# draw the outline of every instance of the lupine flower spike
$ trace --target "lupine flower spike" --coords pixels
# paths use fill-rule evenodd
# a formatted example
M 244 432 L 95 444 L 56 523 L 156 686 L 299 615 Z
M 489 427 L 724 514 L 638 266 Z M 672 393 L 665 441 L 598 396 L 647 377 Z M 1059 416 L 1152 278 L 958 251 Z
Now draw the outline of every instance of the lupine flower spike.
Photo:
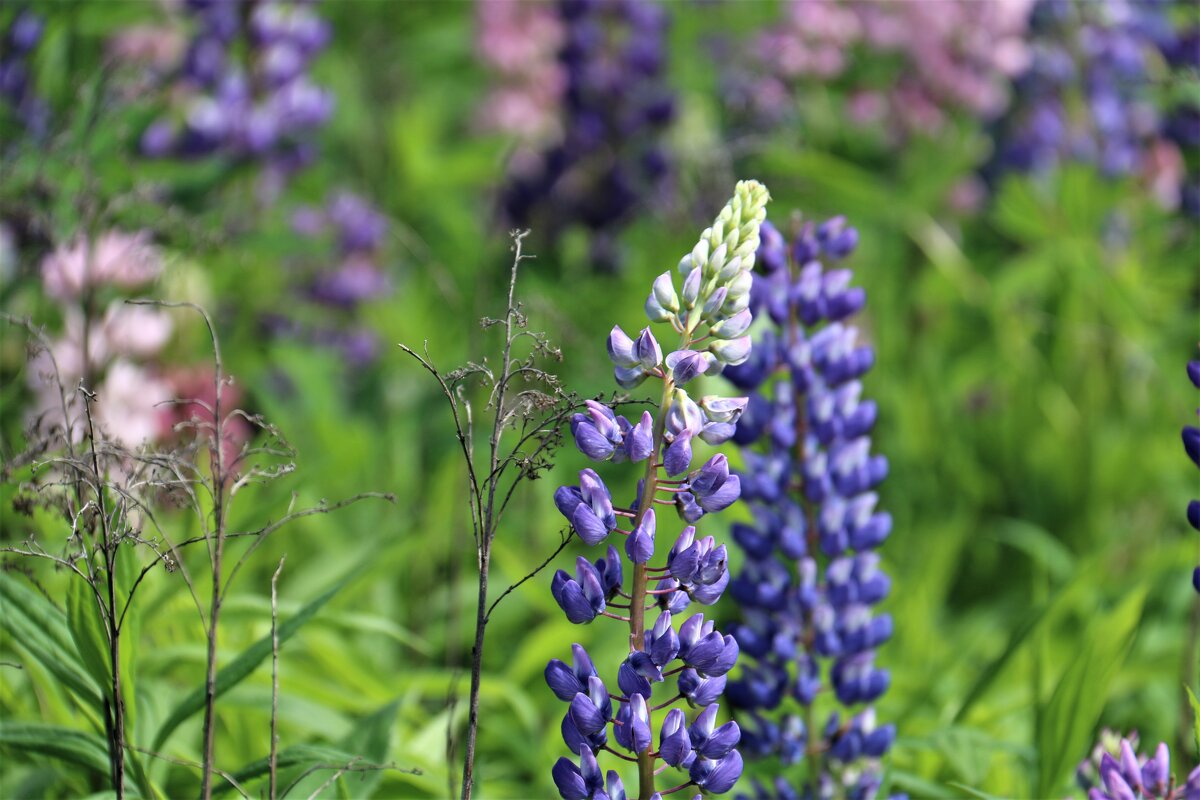
M 1118 737 L 1113 731 L 1105 729 L 1090 757 L 1078 766 L 1076 776 L 1079 786 L 1087 792 L 1088 800 L 1200 800 L 1200 766 L 1193 768 L 1184 781 L 1177 781 L 1171 773 L 1170 751 L 1165 743 L 1160 743 L 1151 756 L 1138 753 L 1138 736 L 1135 732 L 1126 737 Z
M 1182 437 L 1185 450 L 1195 466 L 1200 469 L 1200 428 L 1193 426 L 1185 426 L 1182 431 Z M 1187 509 L 1187 519 L 1193 528 L 1200 532 L 1200 499 L 1194 499 L 1189 502 Z M 1195 388 L 1200 389 L 1200 360 L 1189 362 L 1187 366 L 1188 377 Z M 1196 566 L 1192 574 L 1192 583 L 1196 591 L 1200 594 L 1200 566 Z
M 614 506 L 613 495 L 595 469 L 582 470 L 578 484 L 557 489 L 555 505 L 586 544 L 596 546 L 616 535 L 625 537 L 625 565 L 618 548 L 609 543 L 606 557 L 595 562 L 579 557 L 574 575 L 559 570 L 550 589 L 571 622 L 584 625 L 603 615 L 629 625 L 629 651 L 608 663 L 616 669 L 616 692 L 600 677 L 589 654 L 574 644 L 572 665 L 553 659 L 546 668 L 546 681 L 556 696 L 569 704 L 560 729 L 572 757 L 559 759 L 551 773 L 564 800 L 616 800 L 628 796 L 615 771 L 603 776 L 596 759 L 603 750 L 638 764 L 638 788 L 628 795 L 651 800 L 663 794 L 694 788 L 717 795 L 731 790 L 743 771 L 738 722 L 719 722 L 721 694 L 739 653 L 739 643 L 698 612 L 675 624 L 692 602 L 708 606 L 718 601 L 729 581 L 725 546 L 710 536 L 696 536 L 696 522 L 731 505 L 741 493 L 741 481 L 719 452 L 693 470 L 694 448 L 726 442 L 747 405 L 746 399 L 708 396 L 695 400 L 685 387 L 701 374 L 715 374 L 750 357 L 750 272 L 755 262 L 768 194 L 764 186 L 747 180 L 680 264 L 678 281 L 669 270 L 656 280 L 645 304 L 650 321 L 671 326 L 680 344 L 667 355 L 649 327 L 632 336 L 614 326 L 607 344 L 616 382 L 627 389 L 648 380 L 662 382 L 662 399 L 656 416 L 646 412 L 633 421 L 592 400 L 571 422 L 577 448 L 593 461 L 646 463 L 632 506 Z M 673 506 L 682 528 L 669 548 L 672 522 L 667 513 Z M 677 704 L 700 710 L 689 723 L 683 707 L 670 708 L 659 722 L 654 714 Z M 674 677 L 677 690 L 654 689 Z M 646 612 L 658 611 L 648 628 Z
M 893 744 L 895 725 L 878 725 L 871 704 L 889 687 L 889 673 L 875 665 L 875 649 L 892 635 L 891 616 L 871 612 L 891 587 L 874 551 L 891 533 L 891 516 L 877 509 L 875 489 L 888 472 L 887 459 L 871 453 L 870 433 L 876 418 L 875 402 L 863 399 L 860 378 L 874 363 L 873 349 L 858 341 L 858 331 L 848 320 L 865 304 L 865 291 L 851 285 L 851 271 L 829 266 L 852 252 L 859 240 L 856 230 L 839 217 L 819 225 L 800 225 L 791 244 L 767 221 L 763 226 L 751 312 L 765 309 L 773 325 L 756 341 L 752 358 L 724 373 L 738 388 L 752 392 L 733 438 L 742 448 L 741 496 L 751 505 L 755 523 L 734 525 L 733 537 L 747 557 L 729 587 L 741 610 L 741 622 L 731 630 L 742 652 L 748 655 L 726 692 L 744 729 L 743 747 L 751 757 L 777 755 L 785 766 L 806 759 L 809 765 L 804 796 L 831 796 L 839 785 L 848 797 L 873 797 L 881 782 L 876 762 Z M 815 700 L 821 691 L 845 708 L 818 722 Z M 794 790 L 761 788 L 760 797 L 800 797 Z M 798 705 L 798 713 L 776 714 L 787 698 Z

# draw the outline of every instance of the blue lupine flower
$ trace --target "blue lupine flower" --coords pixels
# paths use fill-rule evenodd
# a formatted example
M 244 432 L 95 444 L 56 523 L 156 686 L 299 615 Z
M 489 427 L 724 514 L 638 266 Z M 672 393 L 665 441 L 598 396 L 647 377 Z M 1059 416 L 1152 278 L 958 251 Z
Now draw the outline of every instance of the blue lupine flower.
M 749 352 L 749 276 L 758 246 L 758 229 L 765 216 L 766 190 L 747 181 L 681 263 L 683 288 L 677 292 L 670 272 L 656 280 L 646 307 L 652 321 L 667 322 L 681 337 L 680 346 L 666 355 L 649 328 L 632 338 L 615 326 L 608 336 L 607 348 L 617 382 L 627 387 L 651 379 L 663 381 L 663 395 L 657 419 L 647 411 L 635 426 L 598 401 L 587 401 L 585 413 L 574 415 L 571 428 L 580 451 L 595 461 L 646 460 L 645 472 L 630 508 L 614 507 L 609 490 L 595 470 L 582 470 L 579 485 L 559 487 L 554 503 L 586 544 L 596 545 L 615 533 L 624 536 L 633 579 L 627 594 L 622 588 L 623 570 L 618 549 L 609 544 L 606 557 L 594 563 L 578 557 L 575 577 L 559 569 L 551 582 L 551 592 L 571 623 L 589 623 L 601 614 L 628 622 L 630 647 L 617 668 L 616 683 L 622 695 L 610 695 L 586 652 L 576 644 L 573 667 L 553 659 L 546 668 L 546 680 L 556 697 L 570 704 L 561 726 L 564 741 L 582 763 L 561 758 L 552 772 L 562 797 L 624 798 L 624 788 L 602 788 L 594 755 L 606 747 L 609 724 L 617 744 L 639 755 L 639 785 L 657 782 L 656 759 L 687 773 L 687 778 L 664 791 L 677 792 L 692 783 L 713 794 L 728 791 L 741 775 L 740 726 L 733 720 L 717 725 L 718 701 L 741 651 L 737 640 L 695 613 L 676 630 L 673 619 L 694 602 L 714 604 L 730 582 L 726 547 L 686 526 L 659 566 L 652 566 L 661 506 L 674 507 L 686 522 L 726 509 L 741 494 L 741 478 L 730 470 L 726 456 L 717 453 L 692 472 L 693 446 L 727 441 L 748 405 L 746 399 L 705 396 L 697 403 L 682 385 L 745 359 Z M 701 710 L 690 726 L 683 708 L 670 709 L 655 751 L 649 704 L 655 686 L 676 675 L 676 693 L 660 709 L 681 701 Z M 657 604 L 661 613 L 648 629 L 646 611 Z M 629 609 L 628 618 L 610 609 Z
M 1042 173 L 1067 160 L 1095 164 L 1104 175 L 1119 176 L 1152 171 L 1152 154 L 1158 147 L 1176 147 L 1185 154 L 1196 147 L 1200 105 L 1183 93 L 1175 107 L 1163 114 L 1149 89 L 1155 82 L 1151 62 L 1165 61 L 1167 67 L 1182 72 L 1195 69 L 1200 58 L 1194 31 L 1176 22 L 1166 2 L 1065 3 L 1058 0 L 1038 0 L 1030 14 L 1030 62 L 1024 73 L 1016 77 L 1014 103 L 996 126 L 996 152 L 984 175 L 992 179 L 1008 171 Z M 1166 201 L 1193 216 L 1200 214 L 1200 195 L 1194 171 L 1178 187 L 1178 198 Z
M 572 579 L 569 574 L 559 569 L 554 576 L 551 588 L 553 596 L 573 624 L 589 623 L 606 609 L 606 594 L 599 571 L 586 558 L 580 557 L 577 561 L 576 577 Z
M 634 753 L 640 753 L 648 748 L 652 739 L 649 714 L 645 699 L 642 694 L 634 694 L 629 698 L 628 702 L 622 703 L 621 708 L 617 715 L 617 724 L 614 729 L 615 738 L 620 745 Z
M 609 491 L 597 474 L 592 469 L 586 469 L 580 472 L 580 487 L 560 487 L 555 493 L 555 503 L 559 510 L 568 520 L 586 543 L 590 545 L 600 544 L 610 532 L 616 528 L 616 519 Z
M 743 760 L 738 750 L 732 750 L 724 758 L 717 760 L 698 758 L 694 761 L 689 769 L 689 776 L 696 785 L 708 792 L 719 794 L 729 791 L 740 777 L 743 770 Z
M 601 270 L 612 271 L 618 262 L 613 236 L 631 220 L 631 212 L 644 200 L 665 190 L 669 169 L 665 134 L 675 115 L 675 98 L 664 81 L 669 18 L 660 5 L 650 0 L 625 0 L 616 4 L 561 0 L 555 6 L 566 39 L 558 55 L 564 80 L 560 103 L 561 137 L 534 153 L 527 147 L 520 158 L 514 158 L 499 203 L 512 225 L 557 233 L 578 225 L 591 233 L 591 262 Z
M 866 297 L 848 269 L 827 266 L 854 251 L 859 234 L 840 216 L 819 225 L 803 224 L 789 243 L 772 227 L 764 233 L 757 260 L 762 266 L 752 311 L 766 311 L 774 326 L 763 332 L 751 358 L 726 368 L 723 374 L 738 387 L 751 393 L 733 438 L 744 449 L 741 494 L 752 510 L 754 523 L 734 525 L 733 537 L 747 558 L 730 585 L 742 619 L 730 631 L 746 656 L 726 692 L 753 756 L 778 755 L 785 764 L 814 751 L 830 754 L 820 763 L 867 761 L 847 790 L 847 796 L 867 796 L 880 781 L 873 760 L 885 754 L 895 736 L 894 726 L 875 726 L 874 712 L 868 707 L 841 725 L 834 719 L 822 730 L 812 730 L 789 709 L 774 719 L 767 714 L 791 702 L 810 708 L 820 690 L 828 690 L 845 707 L 869 704 L 886 691 L 891 677 L 875 663 L 875 649 L 892 636 L 892 618 L 871 611 L 888 594 L 890 583 L 873 551 L 891 534 L 891 517 L 877 509 L 876 487 L 887 476 L 887 459 L 871 452 L 870 432 L 877 416 L 876 404 L 862 399 L 861 377 L 874 364 L 874 350 L 861 342 L 850 318 L 864 306 Z M 802 793 L 820 796 L 835 776 L 815 769 Z
M 50 107 L 43 98 L 38 95 L 30 75 L 29 65 L 33 52 L 41 41 L 44 28 L 44 19 L 28 9 L 22 9 L 11 18 L 8 28 L 0 37 L 3 46 L 0 50 L 0 111 L 9 111 L 20 125 L 34 137 L 43 137 L 48 131 L 50 120 Z
M 593 753 L 587 747 L 580 750 L 580 766 L 576 766 L 570 759 L 560 758 L 552 769 L 552 776 L 563 800 L 599 800 L 598 795 L 603 795 L 603 778 Z
M 654 552 L 654 540 L 656 528 L 656 519 L 654 509 L 646 509 L 641 521 L 635 529 L 628 537 L 626 543 L 626 553 L 632 562 L 636 564 L 644 564 L 650 561 Z
M 704 709 L 688 729 L 688 735 L 692 746 L 698 755 L 706 759 L 719 760 L 732 751 L 740 739 L 740 728 L 734 720 L 717 727 L 714 722 L 719 708 L 715 703 Z
M 332 116 L 333 96 L 313 83 L 307 74 L 311 63 L 330 41 L 329 26 L 306 3 L 270 0 L 255 5 L 248 15 L 240 2 L 188 3 L 185 8 L 196 24 L 182 65 L 181 80 L 186 107 L 180 110 L 179 119 L 164 118 L 155 122 L 143 133 L 142 148 L 148 156 L 194 156 L 220 154 L 240 159 L 265 159 L 272 173 L 285 174 L 310 161 L 313 134 Z
M 545 678 L 552 691 L 561 700 L 570 702 L 576 694 L 587 691 L 587 679 L 597 676 L 597 672 L 586 650 L 580 644 L 573 644 L 573 665 L 569 667 L 559 659 L 552 659 L 548 664 L 545 671 Z

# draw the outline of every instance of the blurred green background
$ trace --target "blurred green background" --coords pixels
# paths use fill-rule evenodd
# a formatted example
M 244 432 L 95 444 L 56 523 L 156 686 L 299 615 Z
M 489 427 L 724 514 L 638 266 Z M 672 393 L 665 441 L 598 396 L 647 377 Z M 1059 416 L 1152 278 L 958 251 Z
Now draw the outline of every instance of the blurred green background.
M 778 16 L 776 3 L 671 3 L 668 79 L 679 100 L 669 139 L 675 157 L 671 197 L 642 202 L 618 236 L 622 265 L 614 275 L 591 269 L 586 235 L 575 229 L 551 244 L 533 234 L 517 290 L 532 323 L 562 348 L 561 378 L 583 397 L 613 389 L 603 339 L 612 324 L 637 330 L 650 281 L 686 253 L 739 177 L 759 179 L 771 189 L 770 217 L 846 215 L 862 236 L 851 266 L 870 297 L 863 325 L 878 354 L 865 391 L 881 404 L 875 447 L 892 462 L 881 500 L 896 522 L 883 554 L 897 634 L 878 655 L 894 679 L 877 712 L 900 729 L 886 781 L 916 797 L 962 797 L 965 785 L 1002 797 L 1030 797 L 1042 758 L 1063 762 L 1057 797 L 1070 792 L 1070 770 L 1103 725 L 1172 744 L 1177 771 L 1197 762 L 1182 685 L 1196 686 L 1200 607 L 1187 579 L 1200 551 L 1183 511 L 1200 486 L 1178 443 L 1197 406 L 1183 370 L 1200 337 L 1196 225 L 1159 205 L 1133 178 L 1110 180 L 1083 163 L 999 182 L 979 209 L 956 211 L 950 194 L 988 158 L 987 126 L 968 116 L 895 147 L 808 98 L 810 114 L 732 148 L 706 36 L 747 34 Z M 240 575 L 222 627 L 223 661 L 269 631 L 269 579 L 284 552 L 279 613 L 286 619 L 364 560 L 368 563 L 281 651 L 281 743 L 355 746 L 374 760 L 421 771 L 340 779 L 340 797 L 446 797 L 446 735 L 463 727 L 476 577 L 460 464 L 448 414 L 433 382 L 394 344 L 422 345 L 443 369 L 496 352 L 500 333 L 479 329 L 480 316 L 502 314 L 509 239 L 495 202 L 514 140 L 479 128 L 477 112 L 489 92 L 489 70 L 476 59 L 473 3 L 411 2 L 329 2 L 319 7 L 335 34 L 311 73 L 336 96 L 336 111 L 320 135 L 320 155 L 269 208 L 254 202 L 255 166 L 142 159 L 134 144 L 162 101 L 153 91 L 114 100 L 120 69 L 101 68 L 113 33 L 163 16 L 159 6 L 137 2 L 34 4 L 48 20 L 34 79 L 56 112 L 50 139 L 3 142 L 0 213 L 17 238 L 0 293 L 5 310 L 57 330 L 63 315 L 42 291 L 37 265 L 55 243 L 70 239 L 97 206 L 112 227 L 151 230 L 167 256 L 164 277 L 150 295 L 199 302 L 211 309 L 245 404 L 279 426 L 298 450 L 298 469 L 236 505 L 234 528 L 273 519 L 288 508 L 375 490 L 395 493 L 395 506 L 375 501 L 304 519 L 267 542 Z M 557 732 L 562 708 L 541 679 L 545 662 L 580 641 L 595 655 L 623 647 L 618 628 L 570 626 L 549 596 L 549 572 L 523 585 L 500 605 L 488 630 L 478 768 L 481 798 L 553 797 L 548 767 L 565 751 Z M 290 301 L 294 263 L 322 256 L 289 227 L 291 211 L 338 186 L 370 200 L 389 220 L 381 261 L 395 289 L 353 312 L 384 344 L 372 364 L 350 367 L 331 349 L 263 333 L 266 313 L 320 314 Z M 144 745 L 178 696 L 200 684 L 204 663 L 203 634 L 177 575 L 156 571 L 143 591 L 134 740 Z M 495 543 L 492 584 L 499 593 L 557 547 L 561 522 L 550 497 L 584 462 L 565 448 L 553 473 L 521 489 Z M 34 665 L 18 631 L 4 626 L 0 670 L 0 718 L 92 730 L 52 675 Z M 230 772 L 267 754 L 271 672 L 265 664 L 219 702 L 218 763 Z M 105 776 L 9 744 L 0 767 L 0 796 L 74 797 L 104 790 Z M 26 396 L 24 332 L 5 326 L 1 351 L 4 459 L 22 451 Z M 11 506 L 19 469 L 0 492 L 4 540 L 62 536 L 60 519 L 17 516 Z M 163 365 L 205 364 L 209 345 L 197 321 L 180 311 Z M 5 571 L 62 605 L 66 576 L 8 556 Z M 191 796 L 195 770 L 155 760 L 148 767 L 168 796 Z M 167 740 L 167 754 L 197 761 L 200 721 L 194 717 Z M 1085 702 L 1073 708 L 1054 698 L 1061 680 L 1083 681 Z M 552 566 L 567 566 L 583 548 L 572 544 Z M 327 775 L 295 790 L 306 797 Z

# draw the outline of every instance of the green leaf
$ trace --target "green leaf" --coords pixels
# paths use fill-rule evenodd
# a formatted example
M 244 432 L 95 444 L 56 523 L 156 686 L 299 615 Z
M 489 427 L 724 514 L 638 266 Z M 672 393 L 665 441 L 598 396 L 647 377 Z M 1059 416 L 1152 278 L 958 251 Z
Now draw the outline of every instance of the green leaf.
M 961 722 L 973 706 L 984 694 L 1014 655 L 1018 652 L 1032 631 L 1041 623 L 1050 607 L 1049 603 L 1033 610 L 1011 634 L 1008 642 L 1001 654 L 982 670 L 968 691 L 952 722 L 957 723 Z
M 988 794 L 982 791 L 973 788 L 965 784 L 955 782 L 951 782 L 946 785 L 960 790 L 970 796 L 982 800 L 1001 800 L 997 796 Z
M 1130 648 L 1138 627 L 1146 591 L 1144 587 L 1128 595 L 1117 607 L 1099 619 L 1090 629 L 1084 646 L 1057 684 L 1043 715 L 1043 723 L 1036 732 L 1039 760 L 1036 797 L 1050 797 L 1059 794 L 1068 772 L 1089 746 L 1093 731 L 1107 700 L 1110 686 Z
M 289 747 L 279 751 L 277 758 L 277 768 L 279 772 L 297 767 L 308 769 L 320 765 L 329 765 L 332 770 L 363 758 L 336 748 L 326 746 L 302 744 Z M 240 784 L 265 776 L 269 773 L 269 758 L 262 758 L 250 763 L 233 774 L 233 778 Z M 234 788 L 230 783 L 226 782 L 214 787 L 214 794 L 226 794 Z
M 351 734 L 344 738 L 340 744 L 340 749 L 346 752 L 353 753 L 372 763 L 383 763 L 387 758 L 390 750 L 400 704 L 398 700 L 383 707 L 359 721 Z M 362 774 L 355 784 L 355 794 L 359 797 L 368 797 L 382 779 L 382 772 L 369 772 Z
M 108 640 L 95 594 L 90 586 L 82 580 L 70 580 L 67 590 L 67 623 L 78 654 L 101 696 L 108 696 L 111 689 L 111 672 L 108 653 Z
M 1200 701 L 1190 687 L 1184 686 L 1187 695 L 1193 716 L 1193 737 L 1197 755 L 1200 758 Z
M 95 594 L 90 586 L 81 579 L 69 581 L 67 596 L 67 623 L 79 655 L 100 692 L 101 697 L 109 697 L 112 692 L 112 674 L 107 627 Z M 133 680 L 137 637 L 140 633 L 137 614 L 132 608 L 125 618 L 120 636 L 120 650 L 121 686 L 123 696 L 126 741 L 132 740 L 136 715 L 136 707 Z M 117 583 L 121 582 L 121 563 L 126 562 L 126 569 L 136 569 L 130 547 L 120 547 L 118 557 Z M 115 593 L 115 600 L 118 616 L 125 605 L 125 593 L 118 587 Z M 107 578 L 102 571 L 96 576 L 101 582 Z
M 40 723 L 23 723 L 0 720 L 0 748 L 55 758 L 107 775 L 110 769 L 107 744 L 101 737 L 65 727 Z
M 898 790 L 907 792 L 914 796 L 923 798 L 952 800 L 961 796 L 958 792 L 953 792 L 934 782 L 909 772 L 893 769 L 888 772 L 887 780 L 889 791 Z
M 993 203 L 992 223 L 1004 233 L 1019 242 L 1034 243 L 1051 238 L 1054 234 L 1056 219 L 1048 213 L 1043 200 L 1038 195 L 1033 181 L 1026 177 L 1010 176 L 1003 180 Z
M 219 697 L 249 676 L 261 662 L 271 655 L 272 641 L 269 634 L 256 642 L 240 654 L 231 662 L 219 670 L 216 677 L 215 696 Z M 277 631 L 280 646 L 289 639 L 325 605 L 328 601 L 362 572 L 369 562 L 364 562 L 333 584 L 331 588 L 305 606 L 294 616 L 280 624 Z M 158 752 L 177 727 L 204 707 L 204 687 L 199 687 L 182 700 L 168 716 L 156 735 L 152 749 Z
M 1061 540 L 1042 527 L 1021 519 L 1009 518 L 1000 521 L 990 537 L 1025 553 L 1031 560 L 1045 568 L 1054 579 L 1061 581 L 1070 578 L 1074 570 L 1074 556 Z
M 13 636 L 13 644 L 27 652 L 67 688 L 99 713 L 102 708 L 101 696 L 94 689 L 86 671 L 81 664 L 63 613 L 39 593 L 7 572 L 0 572 L 0 624 Z M 71 575 L 72 583 L 83 583 L 81 579 Z

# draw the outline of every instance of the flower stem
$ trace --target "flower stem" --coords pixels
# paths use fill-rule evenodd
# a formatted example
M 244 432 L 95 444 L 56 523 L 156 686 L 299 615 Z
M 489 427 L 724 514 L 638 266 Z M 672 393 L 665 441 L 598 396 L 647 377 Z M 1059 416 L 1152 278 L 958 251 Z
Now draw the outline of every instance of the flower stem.
M 633 524 L 634 530 L 640 525 L 647 510 L 653 507 L 652 500 L 657 488 L 658 475 L 657 460 L 662 447 L 667 416 L 672 402 L 674 384 L 670 378 L 665 378 L 663 388 L 663 395 L 654 431 L 652 457 L 648 459 L 637 516 Z M 644 650 L 645 606 L 649 581 L 647 567 L 644 563 L 635 565 L 631 594 L 630 627 L 630 651 Z M 639 779 L 639 798 L 646 800 L 655 792 L 654 758 L 648 747 L 637 756 Z

